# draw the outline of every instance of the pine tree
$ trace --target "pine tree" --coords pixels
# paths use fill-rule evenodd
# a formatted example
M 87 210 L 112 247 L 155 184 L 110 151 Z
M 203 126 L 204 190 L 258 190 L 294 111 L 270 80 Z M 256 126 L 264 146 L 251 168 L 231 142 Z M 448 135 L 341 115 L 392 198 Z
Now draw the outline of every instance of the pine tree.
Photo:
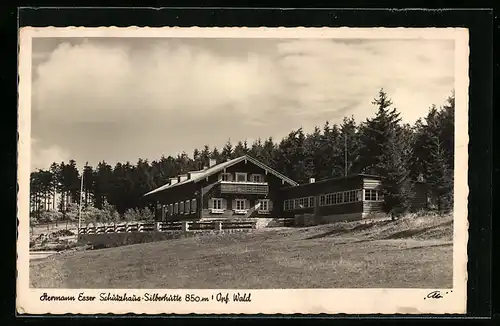
M 223 148 L 222 152 L 221 153 L 221 159 L 222 161 L 226 161 L 232 159 L 233 157 L 233 147 L 230 140 L 228 140 Z
M 335 124 L 331 126 L 327 121 L 323 128 L 323 134 L 321 138 L 320 150 L 321 156 L 320 163 L 317 165 L 322 167 L 318 172 L 318 179 L 324 179 L 343 176 L 345 172 L 344 145 L 338 126 Z
M 112 190 L 112 168 L 109 164 L 104 161 L 100 161 L 98 165 L 94 175 L 95 185 L 95 193 L 94 204 L 96 208 L 101 209 L 103 204 L 105 200 L 108 200 Z
M 235 158 L 242 156 L 247 154 L 248 150 L 248 149 L 244 143 L 245 142 L 240 141 L 239 140 L 234 148 L 232 157 Z
M 372 103 L 377 106 L 378 110 L 374 118 L 366 120 L 360 127 L 360 134 L 362 145 L 360 151 L 359 164 L 360 172 L 378 175 L 384 172 L 380 168 L 380 161 L 386 149 L 389 139 L 394 131 L 397 133 L 401 119 L 400 115 L 395 108 L 390 109 L 392 102 L 383 89 L 380 89 L 378 98 L 374 99 Z
M 260 161 L 263 161 L 261 160 L 262 156 L 263 146 L 262 142 L 260 138 L 259 138 L 253 142 L 251 147 L 249 151 L 249 155 L 255 158 Z
M 404 135 L 403 129 L 398 130 L 392 130 L 389 137 L 380 161 L 377 166 L 377 170 L 381 172 L 380 174 L 383 178 L 382 185 L 382 190 L 384 197 L 384 210 L 392 215 L 393 219 L 400 214 L 406 212 L 411 208 L 410 201 L 413 195 L 413 183 L 410 177 L 409 160 L 412 156 L 411 147 Z
M 215 160 L 218 163 L 222 162 L 221 161 L 221 153 L 219 151 L 217 147 L 214 147 L 211 153 L 210 158 Z
M 378 110 L 374 118 L 366 120 L 360 128 L 362 146 L 360 150 L 359 165 L 361 172 L 383 176 L 382 191 L 384 195 L 384 210 L 389 213 L 394 217 L 410 209 L 410 200 L 413 195 L 413 186 L 411 178 L 410 162 L 412 155 L 411 130 L 400 125 L 400 114 L 395 108 L 391 108 L 392 102 L 385 92 L 381 89 L 378 97 L 372 103 L 377 106 Z
M 348 175 L 359 172 L 360 146 L 361 148 L 360 137 L 358 130 L 354 117 L 351 116 L 350 118 L 345 117 L 340 127 L 340 134 L 339 141 L 337 146 L 343 147 L 344 161 L 344 174 Z
M 193 158 L 195 169 L 196 170 L 201 170 L 203 167 L 203 163 L 201 158 L 201 154 L 199 150 L 198 149 L 194 149 L 193 154 Z
M 452 208 L 453 202 L 453 170 L 449 168 L 448 158 L 446 154 L 446 151 L 440 140 L 435 136 L 432 142 L 432 148 L 430 148 L 430 161 L 428 166 L 427 181 L 431 188 L 432 193 L 437 202 L 437 207 L 439 212 L 447 212 Z
M 61 189 L 61 175 L 59 167 L 60 166 L 56 163 L 54 162 L 50 165 L 49 170 L 52 176 L 51 187 L 52 201 L 52 205 L 51 209 L 54 210 L 59 209 L 56 205 L 57 198 L 57 194 L 60 193 Z
M 208 145 L 204 145 L 204 147 L 200 154 L 200 158 L 203 167 L 209 166 L 209 162 L 211 154 L 211 153 L 210 149 Z

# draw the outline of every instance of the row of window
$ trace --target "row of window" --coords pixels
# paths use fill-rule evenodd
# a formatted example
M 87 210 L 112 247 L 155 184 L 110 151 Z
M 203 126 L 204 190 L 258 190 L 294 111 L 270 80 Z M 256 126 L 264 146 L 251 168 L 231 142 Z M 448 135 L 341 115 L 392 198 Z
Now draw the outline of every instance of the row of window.
M 235 199 L 233 209 L 240 210 L 245 210 L 250 208 L 249 205 L 249 201 L 246 199 Z M 225 201 L 221 198 L 212 198 L 211 201 L 211 206 L 208 208 L 217 209 L 226 209 L 225 205 Z M 258 204 L 257 210 L 261 211 L 270 211 L 270 200 L 268 199 L 259 199 L 257 204 Z
M 362 200 L 362 190 L 352 190 L 350 191 L 338 192 L 320 195 L 320 206 L 324 206 L 335 205 L 339 204 L 356 202 Z
M 288 199 L 284 201 L 284 211 L 313 207 L 315 206 L 314 197 L 310 196 L 310 197 L 297 198 L 293 199 Z
M 196 199 L 193 199 L 189 200 L 178 202 L 172 204 L 166 205 L 167 210 L 167 214 L 170 216 L 174 215 L 187 214 L 195 213 L 197 209 L 197 201 Z
M 319 196 L 319 206 L 326 206 L 357 202 L 363 200 L 363 190 L 352 190 L 348 191 L 338 192 L 333 193 L 323 194 Z M 315 204 L 313 196 L 300 198 L 288 199 L 284 201 L 284 211 L 295 210 L 305 208 L 314 207 Z M 368 189 L 364 189 L 364 201 L 372 201 L 379 202 L 384 200 L 383 194 L 380 190 Z
M 264 177 L 260 174 L 251 174 L 249 179 L 248 174 L 243 172 L 236 172 L 234 181 L 239 182 L 250 182 L 259 183 L 264 182 Z M 222 173 L 220 177 L 221 182 L 222 181 L 226 181 L 230 182 L 233 181 L 233 175 L 230 173 Z

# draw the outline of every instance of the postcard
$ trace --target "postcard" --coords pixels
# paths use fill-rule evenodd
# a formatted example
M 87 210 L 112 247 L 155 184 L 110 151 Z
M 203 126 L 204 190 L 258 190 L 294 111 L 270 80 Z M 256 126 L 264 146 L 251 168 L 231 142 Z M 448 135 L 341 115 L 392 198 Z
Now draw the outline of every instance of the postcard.
M 467 298 L 468 184 L 468 29 L 458 28 L 214 28 L 22 27 L 19 36 L 19 91 L 17 292 L 16 305 L 19 314 L 389 314 L 465 314 Z

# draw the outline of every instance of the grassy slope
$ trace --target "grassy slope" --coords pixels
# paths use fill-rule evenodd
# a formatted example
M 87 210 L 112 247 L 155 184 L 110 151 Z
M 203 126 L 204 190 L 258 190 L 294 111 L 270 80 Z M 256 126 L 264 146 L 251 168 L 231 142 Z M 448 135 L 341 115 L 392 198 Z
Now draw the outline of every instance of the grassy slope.
M 452 286 L 452 218 L 431 217 L 363 224 L 357 223 L 343 223 L 296 229 L 286 228 L 258 230 L 249 234 L 217 235 L 173 240 L 92 251 L 68 253 L 30 263 L 30 286 L 37 287 L 93 288 L 351 288 L 388 287 L 443 288 Z

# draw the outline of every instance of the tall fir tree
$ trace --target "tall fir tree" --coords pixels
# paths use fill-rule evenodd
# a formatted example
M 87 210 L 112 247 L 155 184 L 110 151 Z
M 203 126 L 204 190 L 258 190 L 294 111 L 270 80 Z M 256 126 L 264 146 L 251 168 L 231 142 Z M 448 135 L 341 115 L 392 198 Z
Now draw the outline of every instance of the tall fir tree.
M 375 117 L 371 119 L 367 119 L 360 127 L 360 134 L 362 145 L 360 149 L 360 154 L 359 167 L 361 172 L 376 175 L 384 172 L 381 168 L 380 162 L 391 136 L 393 132 L 398 132 L 399 126 L 401 119 L 400 114 L 395 108 L 391 108 L 392 104 L 392 100 L 387 95 L 383 89 L 380 89 L 378 97 L 371 102 L 377 107 L 377 111 Z
M 229 139 L 224 146 L 221 153 L 221 159 L 222 161 L 226 161 L 232 159 L 233 157 L 233 147 L 230 139 Z

